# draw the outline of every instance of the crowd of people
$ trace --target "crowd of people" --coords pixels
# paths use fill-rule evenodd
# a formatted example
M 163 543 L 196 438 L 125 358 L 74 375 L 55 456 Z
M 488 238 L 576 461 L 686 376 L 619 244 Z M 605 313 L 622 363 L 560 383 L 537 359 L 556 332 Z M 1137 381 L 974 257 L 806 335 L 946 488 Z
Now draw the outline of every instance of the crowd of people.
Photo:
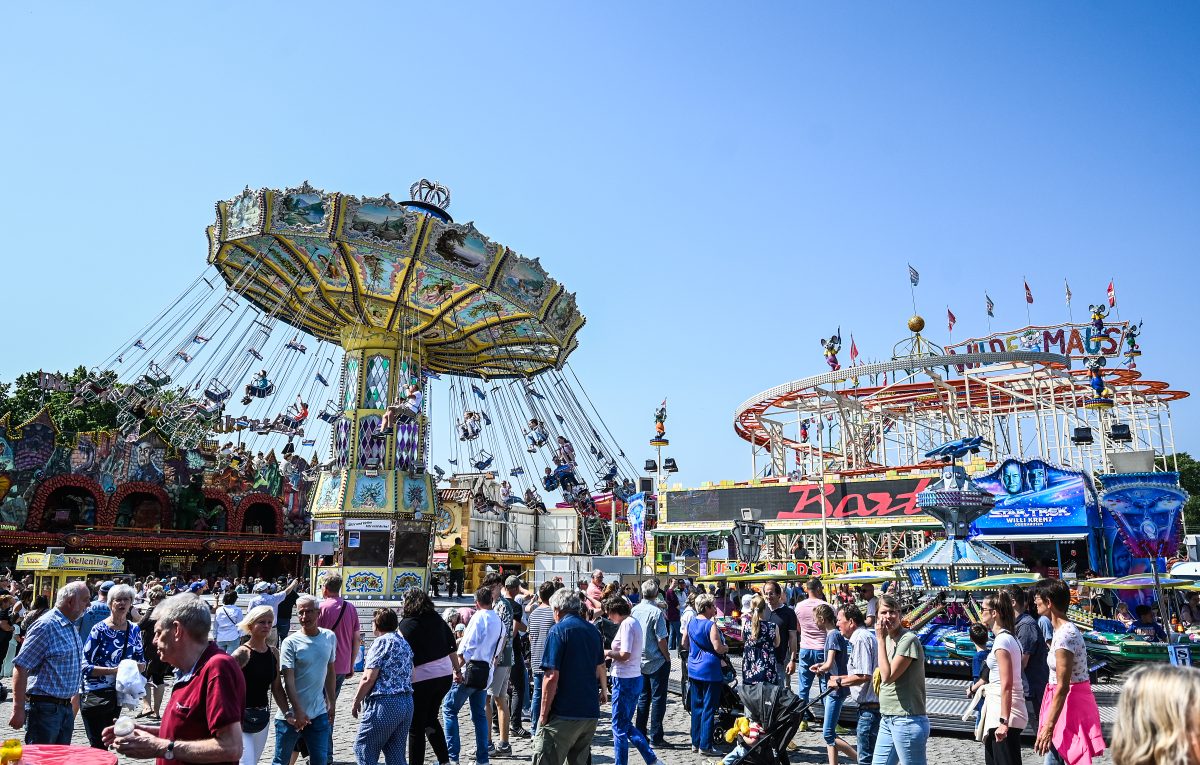
M 724 753 L 719 712 L 733 683 L 791 688 L 805 700 L 821 699 L 822 720 L 806 711 L 804 728 L 819 727 L 829 763 L 924 763 L 930 733 L 922 641 L 903 625 L 901 603 L 868 587 L 826 595 L 820 579 L 807 581 L 800 592 L 770 580 L 757 592 L 713 592 L 680 578 L 622 587 L 597 571 L 574 587 L 550 580 L 531 592 L 517 577 L 488 574 L 468 605 L 439 612 L 425 591 L 410 590 L 398 610 L 377 608 L 372 619 L 373 637 L 356 670 L 361 638 L 357 609 L 340 596 L 341 578 L 325 578 L 321 597 L 301 593 L 297 582 L 100 582 L 93 592 L 85 582 L 72 582 L 25 628 L 14 665 L 12 727 L 25 728 L 27 743 L 69 743 L 78 715 L 90 744 L 136 758 L 257 765 L 272 738 L 274 765 L 290 765 L 301 755 L 314 765 L 332 765 L 334 727 L 355 726 L 354 759 L 360 765 L 457 762 L 512 756 L 511 739 L 532 737 L 533 762 L 541 765 L 588 764 L 603 705 L 609 704 L 614 763 L 627 765 L 632 748 L 650 765 L 672 748 L 735 763 L 745 747 Z M 1033 731 L 1033 749 L 1049 763 L 1088 763 L 1105 750 L 1082 634 L 1066 617 L 1071 592 L 1061 580 L 1045 579 L 1025 591 L 1015 587 L 985 596 L 972 636 L 978 646 L 971 689 L 977 737 L 986 763 L 1022 763 L 1022 732 Z M 1122 697 L 1113 753 L 1117 765 L 1195 762 L 1200 750 L 1200 671 L 1155 665 L 1133 674 Z M 131 659 L 149 683 L 133 734 L 116 736 L 118 665 Z M 687 743 L 669 740 L 664 721 L 674 654 L 679 654 L 684 706 L 691 716 Z M 346 681 L 359 672 L 348 721 L 336 721 L 337 702 Z M 739 630 L 743 649 L 739 674 L 729 662 L 728 630 Z M 473 724 L 474 750 L 465 753 L 459 722 L 465 706 Z M 173 670 L 170 703 L 162 710 L 168 670 Z M 841 727 L 846 704 L 854 710 L 852 727 Z M 244 612 L 238 605 L 239 587 L 252 597 Z

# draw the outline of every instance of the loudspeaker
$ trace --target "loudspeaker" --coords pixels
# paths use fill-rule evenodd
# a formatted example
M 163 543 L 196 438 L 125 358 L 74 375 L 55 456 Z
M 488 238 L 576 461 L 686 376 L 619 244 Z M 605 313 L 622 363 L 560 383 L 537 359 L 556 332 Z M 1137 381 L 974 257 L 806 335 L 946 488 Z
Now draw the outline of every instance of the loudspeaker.
M 654 479 L 646 477 L 639 477 L 638 482 L 638 491 L 648 494 L 654 494 Z

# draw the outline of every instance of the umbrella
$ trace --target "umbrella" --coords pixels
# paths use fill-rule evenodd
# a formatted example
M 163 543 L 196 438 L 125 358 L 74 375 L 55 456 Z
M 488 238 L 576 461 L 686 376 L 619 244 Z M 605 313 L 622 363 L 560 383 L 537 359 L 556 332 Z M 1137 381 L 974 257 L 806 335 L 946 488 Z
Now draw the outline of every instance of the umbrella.
M 867 584 L 875 584 L 894 581 L 898 578 L 897 572 L 885 570 L 877 570 L 875 571 L 858 571 L 834 575 L 827 577 L 827 581 L 834 584 L 850 584 L 854 585 Z
M 1116 578 L 1100 578 L 1082 581 L 1082 584 L 1101 589 L 1133 590 L 1160 587 L 1166 589 L 1185 587 L 1194 583 L 1189 580 L 1160 577 L 1156 578 L 1152 572 L 1144 574 L 1137 574 Z
M 1042 578 L 1038 573 L 1005 573 L 976 579 L 951 585 L 951 589 L 955 590 L 970 591 L 995 590 L 1014 585 L 1023 587 L 1032 584 Z

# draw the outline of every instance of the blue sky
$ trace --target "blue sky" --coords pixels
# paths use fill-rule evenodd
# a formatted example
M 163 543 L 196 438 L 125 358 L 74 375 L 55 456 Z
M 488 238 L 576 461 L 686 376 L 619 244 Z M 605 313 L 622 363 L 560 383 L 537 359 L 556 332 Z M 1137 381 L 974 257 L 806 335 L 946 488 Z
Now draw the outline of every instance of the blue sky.
M 749 447 L 731 432 L 734 406 L 760 390 L 825 369 L 817 340 L 841 325 L 866 357 L 887 357 L 911 310 L 905 262 L 922 270 L 917 305 L 942 343 L 946 304 L 959 316 L 956 339 L 985 333 L 984 290 L 997 302 L 995 329 L 1024 325 L 1023 276 L 1033 288 L 1035 323 L 1064 321 L 1063 278 L 1070 279 L 1078 319 L 1115 275 L 1123 318 L 1144 318 L 1142 372 L 1187 390 L 1195 373 L 1194 287 L 1200 230 L 1200 8 L 1185 3 L 922 3 L 855 5 L 824 3 L 507 3 L 292 3 L 28 3 L 3 10 L 4 121 L 0 220 L 8 236 L 0 255 L 8 320 L 0 377 L 99 361 L 201 272 L 214 201 L 251 187 L 312 184 L 356 194 L 405 194 L 411 181 L 428 176 L 452 187 L 451 214 L 541 263 L 573 291 L 588 319 L 572 364 L 635 463 L 648 455 L 654 405 L 669 395 L 672 448 L 685 483 L 749 476 Z M 1197 407 L 1190 398 L 1174 408 L 1178 443 L 1196 450 Z M 435 438 L 449 439 L 450 423 L 437 424 Z

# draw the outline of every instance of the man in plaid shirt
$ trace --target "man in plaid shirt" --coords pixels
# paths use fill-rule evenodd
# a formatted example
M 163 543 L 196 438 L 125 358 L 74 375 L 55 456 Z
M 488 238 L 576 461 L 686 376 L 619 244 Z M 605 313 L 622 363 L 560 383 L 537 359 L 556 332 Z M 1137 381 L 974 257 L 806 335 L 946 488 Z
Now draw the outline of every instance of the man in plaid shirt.
M 82 643 L 74 624 L 89 606 L 91 594 L 85 582 L 77 581 L 63 586 L 57 594 L 56 607 L 42 617 L 31 627 L 13 664 L 13 710 L 9 725 L 16 730 L 27 725 L 26 744 L 70 744 L 75 716 L 78 710 L 80 685 L 82 677 Z

